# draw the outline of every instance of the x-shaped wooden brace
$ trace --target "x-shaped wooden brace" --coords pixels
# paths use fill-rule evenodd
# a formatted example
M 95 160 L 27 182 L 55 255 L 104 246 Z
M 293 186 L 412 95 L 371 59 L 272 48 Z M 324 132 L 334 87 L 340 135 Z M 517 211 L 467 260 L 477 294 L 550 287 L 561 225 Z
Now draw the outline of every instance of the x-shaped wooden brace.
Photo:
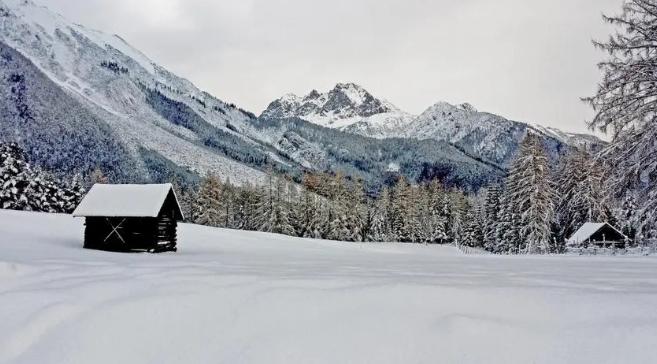
M 123 244 L 126 244 L 125 240 L 122 237 L 117 230 L 122 225 L 124 221 L 125 223 L 126 218 L 122 219 L 116 226 L 114 226 L 109 218 L 106 218 L 106 220 L 111 227 L 112 227 L 112 231 L 108 234 L 104 240 L 104 242 L 108 242 L 106 241 L 114 234 L 116 234 Z

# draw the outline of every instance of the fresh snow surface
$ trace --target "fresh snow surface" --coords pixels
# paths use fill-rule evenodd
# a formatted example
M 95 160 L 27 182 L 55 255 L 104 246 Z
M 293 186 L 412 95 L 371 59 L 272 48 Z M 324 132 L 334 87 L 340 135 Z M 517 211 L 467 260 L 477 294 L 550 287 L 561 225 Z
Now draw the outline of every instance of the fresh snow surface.
M 149 217 L 157 217 L 165 201 L 167 196 L 172 189 L 172 184 L 142 184 L 138 185 L 130 184 L 95 184 L 89 191 L 73 213 L 74 216 Z
M 513 257 L 464 255 L 449 247 L 402 244 L 362 244 L 307 240 L 270 234 L 216 229 L 183 224 L 179 227 L 179 252 L 156 255 L 112 253 L 82 249 L 83 220 L 65 216 L 0 210 L 0 363 L 443 363 L 657 363 L 657 262 L 652 258 L 622 257 Z

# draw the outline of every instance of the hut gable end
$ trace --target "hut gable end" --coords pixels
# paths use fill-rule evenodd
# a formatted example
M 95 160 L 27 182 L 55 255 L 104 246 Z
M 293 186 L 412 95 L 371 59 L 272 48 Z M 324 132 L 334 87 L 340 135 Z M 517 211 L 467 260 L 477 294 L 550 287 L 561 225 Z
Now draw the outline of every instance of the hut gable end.
M 567 242 L 569 246 L 577 246 L 585 242 L 598 243 L 612 242 L 623 243 L 628 238 L 617 229 L 608 223 L 597 223 L 587 222 L 570 237 Z
M 179 221 L 183 216 L 171 184 L 146 184 L 142 185 L 128 184 L 115 185 L 105 184 L 95 184 L 89 191 L 82 201 L 73 213 L 74 217 L 157 217 L 165 204 L 170 203 L 176 212 L 176 217 Z

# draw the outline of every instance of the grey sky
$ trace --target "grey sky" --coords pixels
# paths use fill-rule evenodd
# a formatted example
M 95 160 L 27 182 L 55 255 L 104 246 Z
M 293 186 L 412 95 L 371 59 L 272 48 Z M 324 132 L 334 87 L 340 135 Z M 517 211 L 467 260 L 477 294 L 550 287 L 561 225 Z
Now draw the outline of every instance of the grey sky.
M 592 94 L 600 77 L 595 65 L 604 55 L 592 47 L 591 39 L 605 39 L 612 29 L 601 22 L 601 13 L 619 13 L 623 0 L 433 0 L 324 0 L 218 0 L 36 0 L 76 22 L 121 36 L 155 61 L 223 100 L 233 102 L 258 114 L 274 99 L 288 92 L 304 94 L 314 88 L 321 91 L 331 89 L 336 82 L 357 82 L 378 97 L 384 98 L 412 113 L 419 113 L 436 101 L 469 102 L 480 110 L 493 112 L 512 119 L 554 126 L 570 131 L 586 131 L 584 122 L 593 113 L 578 98 Z

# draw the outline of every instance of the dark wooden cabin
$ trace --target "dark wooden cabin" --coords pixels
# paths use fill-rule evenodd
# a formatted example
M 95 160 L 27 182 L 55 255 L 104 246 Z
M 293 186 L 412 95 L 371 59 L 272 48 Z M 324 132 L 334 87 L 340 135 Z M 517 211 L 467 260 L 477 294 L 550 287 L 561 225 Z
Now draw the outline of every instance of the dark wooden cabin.
M 84 248 L 123 252 L 138 251 L 160 252 L 177 250 L 177 221 L 184 218 L 171 184 L 118 185 L 100 184 L 95 184 L 89 191 L 74 212 L 73 217 L 85 217 Z
M 588 222 L 579 228 L 567 242 L 568 246 L 579 247 L 585 246 L 614 247 L 618 248 L 626 245 L 627 238 L 623 233 L 608 223 L 596 223 Z

